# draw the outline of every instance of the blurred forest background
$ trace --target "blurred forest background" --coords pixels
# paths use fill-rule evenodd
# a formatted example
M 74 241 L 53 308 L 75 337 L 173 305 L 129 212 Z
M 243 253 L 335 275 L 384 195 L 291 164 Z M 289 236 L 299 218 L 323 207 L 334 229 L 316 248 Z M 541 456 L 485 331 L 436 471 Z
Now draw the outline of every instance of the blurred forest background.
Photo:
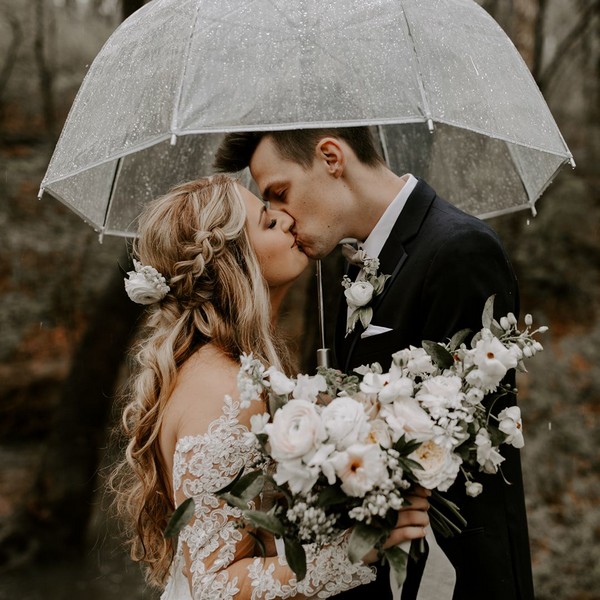
M 36 200 L 38 188 L 68 110 L 91 60 L 122 19 L 143 4 L 143 0 L 0 0 L 0 599 L 157 598 L 156 592 L 145 588 L 138 566 L 130 562 L 120 544 L 114 519 L 110 518 L 101 473 L 114 457 L 107 451 L 109 432 L 119 411 L 114 404 L 127 373 L 125 357 L 140 313 L 123 293 L 121 267 L 128 264 L 125 241 L 107 238 L 100 245 L 94 232 L 55 200 Z M 543 341 L 545 348 L 518 382 L 526 432 L 523 458 L 537 600 L 590 600 L 600 598 L 600 365 L 600 1 L 589 0 L 480 0 L 513 40 L 532 71 L 578 164 L 575 171 L 566 166 L 538 204 L 538 216 L 519 213 L 491 221 L 506 243 L 521 282 L 523 311 L 533 313 L 535 322 L 551 326 Z M 292 339 L 302 339 L 302 347 L 296 347 L 302 368 L 310 368 L 316 345 L 314 278 L 310 272 L 297 284 L 288 300 L 284 326 Z M 331 308 L 337 287 L 325 290 Z M 324 267 L 336 270 L 336 256 Z

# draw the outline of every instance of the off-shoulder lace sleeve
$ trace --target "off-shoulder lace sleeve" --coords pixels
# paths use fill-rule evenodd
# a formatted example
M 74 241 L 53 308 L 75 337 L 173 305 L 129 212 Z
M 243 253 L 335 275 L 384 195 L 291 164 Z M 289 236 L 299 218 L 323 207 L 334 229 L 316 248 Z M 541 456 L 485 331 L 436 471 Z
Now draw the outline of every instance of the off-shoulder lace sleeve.
M 179 537 L 178 558 L 185 558 L 194 600 L 268 600 L 276 598 L 310 597 L 325 598 L 369 582 L 375 578 L 374 570 L 362 564 L 352 564 L 347 557 L 345 540 L 317 550 L 307 545 L 307 575 L 299 583 L 283 557 L 256 557 L 253 539 L 245 530 L 236 527 L 236 521 L 242 513 L 219 500 L 214 494 L 233 479 L 244 465 L 250 465 L 258 457 L 247 444 L 244 435 L 248 430 L 238 419 L 240 412 L 239 403 L 228 396 L 225 400 L 222 416 L 211 422 L 206 433 L 180 439 L 177 444 L 174 458 L 173 479 L 176 503 L 193 496 L 195 503 L 195 517 L 181 532 Z

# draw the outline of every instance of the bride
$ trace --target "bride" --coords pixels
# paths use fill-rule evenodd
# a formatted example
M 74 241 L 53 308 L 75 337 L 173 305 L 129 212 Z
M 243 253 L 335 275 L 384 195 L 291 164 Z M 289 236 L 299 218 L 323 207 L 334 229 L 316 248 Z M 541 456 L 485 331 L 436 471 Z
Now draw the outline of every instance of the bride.
M 122 419 L 128 444 L 125 456 L 113 475 L 120 515 L 128 522 L 132 557 L 146 564 L 147 581 L 164 589 L 162 600 L 197 600 L 329 597 L 374 580 L 374 551 L 353 565 L 346 556 L 347 536 L 319 549 L 307 547 L 307 575 L 299 582 L 269 535 L 238 527 L 241 512 L 218 499 L 214 493 L 233 480 L 242 467 L 256 460 L 243 439 L 252 415 L 267 410 L 259 401 L 241 410 L 236 381 L 241 353 L 252 353 L 265 363 L 290 371 L 289 360 L 273 334 L 280 303 L 290 285 L 306 267 L 309 260 L 295 242 L 292 218 L 263 204 L 257 197 L 230 178 L 220 175 L 183 184 L 148 206 L 140 218 L 139 236 L 134 245 L 136 271 L 125 281 L 130 298 L 148 305 L 144 331 L 136 355 L 137 368 Z M 425 491 L 416 490 L 409 508 L 403 509 L 385 547 L 422 537 L 428 521 Z M 195 500 L 195 516 L 179 535 L 175 544 L 162 533 L 174 508 L 190 496 Z M 254 536 L 260 535 L 267 551 L 263 557 Z

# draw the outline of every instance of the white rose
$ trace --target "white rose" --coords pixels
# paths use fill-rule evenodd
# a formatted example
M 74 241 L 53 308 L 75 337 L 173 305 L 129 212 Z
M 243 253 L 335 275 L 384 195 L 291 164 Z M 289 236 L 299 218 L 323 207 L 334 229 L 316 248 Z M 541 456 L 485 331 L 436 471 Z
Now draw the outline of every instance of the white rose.
M 482 493 L 483 487 L 481 483 L 477 482 L 469 481 L 465 481 L 466 489 L 466 494 L 471 497 L 476 497 Z
M 319 393 L 327 391 L 327 384 L 325 378 L 320 374 L 313 376 L 299 374 L 292 394 L 295 399 L 306 399 L 315 402 Z
M 270 385 L 273 392 L 278 395 L 288 395 L 295 389 L 295 383 L 289 378 L 275 368 L 271 366 L 266 372 L 269 376 Z
M 440 491 L 447 491 L 455 480 L 460 468 L 462 462 L 461 458 L 448 449 L 435 443 L 433 440 L 428 440 L 420 445 L 409 457 L 419 463 L 423 468 L 423 470 L 415 470 L 414 474 L 418 482 L 427 489 L 437 489 Z
M 491 440 L 488 431 L 482 428 L 478 432 L 476 436 L 475 443 L 477 447 L 477 461 L 483 471 L 490 474 L 496 473 L 500 464 L 504 461 L 504 457 L 499 453 L 497 448 L 492 446 Z
M 349 446 L 358 442 L 363 442 L 368 435 L 370 430 L 369 424 L 362 404 L 350 397 L 338 397 L 333 400 L 323 411 L 321 415 L 322 422 L 329 437 L 328 441 L 334 444 L 338 450 L 344 450 Z
M 374 289 L 372 284 L 366 281 L 356 281 L 344 292 L 348 305 L 352 308 L 359 308 L 367 305 L 371 300 L 374 293 Z
M 384 458 L 378 446 L 374 444 L 356 444 L 349 447 L 346 451 L 340 452 L 335 456 L 331 460 L 336 472 L 342 483 L 341 488 L 348 496 L 357 497 L 362 497 L 376 485 L 384 482 L 388 477 L 387 469 L 384 462 Z
M 274 479 L 279 486 L 287 483 L 290 489 L 293 494 L 307 494 L 312 488 L 316 482 L 319 476 L 319 468 L 316 466 L 308 466 L 299 459 L 294 460 L 285 460 L 277 464 L 277 468 Z
M 322 422 L 314 404 L 309 401 L 300 399 L 290 401 L 275 413 L 272 423 L 265 425 L 265 430 L 268 434 L 273 458 L 278 461 L 304 458 L 309 460 L 326 436 Z
M 511 406 L 503 410 L 499 413 L 498 418 L 500 420 L 499 429 L 507 436 L 505 443 L 509 444 L 517 448 L 522 448 L 524 445 L 524 440 L 522 426 L 521 413 L 519 407 L 515 406 Z
M 382 407 L 381 415 L 386 421 L 392 431 L 394 442 L 398 440 L 402 435 L 406 435 L 407 439 L 422 441 L 432 437 L 434 423 L 416 400 L 409 398 L 404 398 Z

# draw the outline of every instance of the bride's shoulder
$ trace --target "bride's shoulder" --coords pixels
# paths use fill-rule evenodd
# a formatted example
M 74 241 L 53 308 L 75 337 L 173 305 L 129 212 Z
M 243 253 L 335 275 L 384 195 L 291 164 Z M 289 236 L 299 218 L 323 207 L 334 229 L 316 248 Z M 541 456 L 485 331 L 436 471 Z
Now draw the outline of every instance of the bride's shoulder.
M 196 351 L 179 369 L 174 388 L 166 404 L 162 426 L 177 437 L 200 434 L 206 431 L 211 422 L 217 419 L 223 414 L 223 410 L 228 398 L 237 398 L 239 394 L 237 388 L 237 376 L 239 365 L 214 346 L 208 344 Z

